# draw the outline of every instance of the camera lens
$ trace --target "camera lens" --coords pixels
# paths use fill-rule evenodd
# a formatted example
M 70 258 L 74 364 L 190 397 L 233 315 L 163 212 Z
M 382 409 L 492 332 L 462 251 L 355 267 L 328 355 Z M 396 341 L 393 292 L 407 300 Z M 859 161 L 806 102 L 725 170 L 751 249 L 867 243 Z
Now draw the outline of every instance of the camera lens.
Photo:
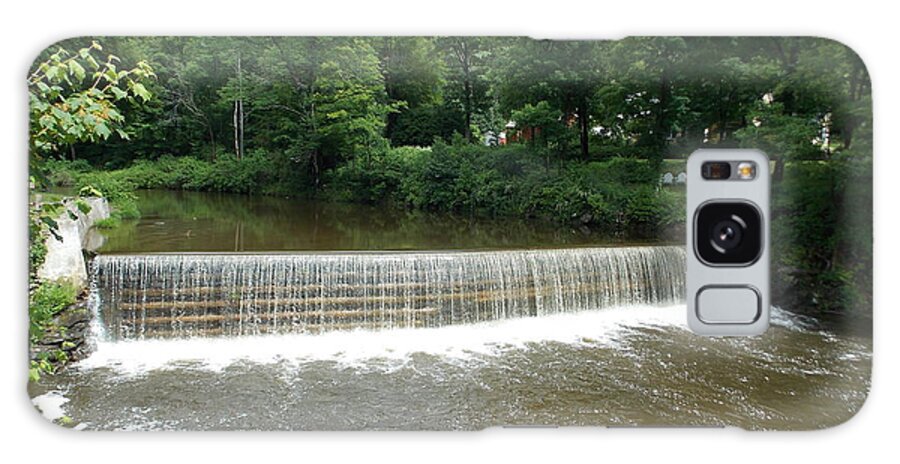
M 702 177 L 707 180 L 726 180 L 730 178 L 732 173 L 731 164 L 727 162 L 704 162 L 701 168 Z
M 694 248 L 698 257 L 708 265 L 750 265 L 760 256 L 762 245 L 762 218 L 757 208 L 753 204 L 742 202 L 711 202 L 701 206 L 696 213 L 694 228 L 695 233 Z
M 715 248 L 722 253 L 724 253 L 739 246 L 742 238 L 742 227 L 737 221 L 729 219 L 718 222 L 714 227 L 710 235 L 713 241 Z

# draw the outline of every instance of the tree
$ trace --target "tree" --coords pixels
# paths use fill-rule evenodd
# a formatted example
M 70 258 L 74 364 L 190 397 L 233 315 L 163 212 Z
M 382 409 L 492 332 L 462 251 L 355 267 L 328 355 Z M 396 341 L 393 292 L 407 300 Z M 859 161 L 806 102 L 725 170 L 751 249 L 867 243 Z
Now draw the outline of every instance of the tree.
M 618 41 L 611 47 L 612 61 L 612 74 L 621 80 L 621 91 L 619 95 L 624 96 L 627 103 L 635 103 L 641 106 L 638 112 L 631 115 L 632 121 L 641 123 L 635 137 L 637 145 L 645 149 L 645 155 L 657 166 L 667 154 L 669 141 L 673 139 L 685 115 L 688 111 L 690 102 L 680 90 L 678 79 L 685 74 L 681 68 L 685 54 L 688 48 L 684 39 L 676 37 L 651 37 L 645 38 L 635 37 Z
M 272 93 L 265 104 L 256 105 L 272 110 L 268 118 L 278 117 L 277 131 L 283 140 L 292 160 L 305 163 L 316 187 L 320 182 L 322 172 L 359 156 L 366 158 L 387 145 L 383 137 L 386 116 L 397 109 L 397 105 L 385 103 L 384 82 L 379 66 L 379 61 L 371 39 L 355 38 L 278 38 L 272 40 L 267 63 L 271 73 L 266 77 L 270 82 Z M 290 87 L 283 87 L 286 81 Z
M 506 49 L 501 66 L 500 91 L 501 105 L 510 111 L 543 101 L 549 104 L 563 113 L 565 121 L 577 128 L 581 159 L 588 159 L 590 152 L 589 142 L 592 120 L 594 96 L 604 79 L 603 63 L 600 58 L 606 46 L 594 41 L 537 41 L 530 39 L 520 39 Z
M 448 84 L 445 98 L 453 102 L 460 108 L 464 118 L 464 124 L 463 137 L 468 141 L 473 141 L 472 129 L 475 118 L 481 113 L 486 112 L 491 103 L 488 93 L 488 84 L 486 77 L 488 62 L 492 55 L 488 39 L 472 37 L 447 37 L 439 40 L 440 47 L 444 52 L 447 66 L 450 71 L 447 78 Z
M 530 144 L 534 147 L 539 147 L 544 153 L 546 166 L 549 166 L 549 154 L 554 151 L 558 157 L 567 150 L 567 129 L 564 123 L 564 116 L 560 111 L 553 108 L 544 100 L 535 105 L 527 104 L 519 110 L 513 112 L 511 116 L 516 123 L 517 127 L 530 131 L 528 138 Z
M 232 121 L 230 107 L 220 105 L 221 98 L 219 92 L 233 74 L 227 65 L 233 60 L 233 39 L 214 39 L 203 37 L 180 38 L 166 37 L 153 44 L 152 59 L 159 64 L 160 98 L 163 103 L 165 115 L 161 123 L 168 130 L 164 137 L 171 138 L 174 132 L 194 156 L 208 153 L 208 158 L 214 160 L 218 157 L 220 140 L 227 140 L 222 130 Z
M 441 106 L 443 102 L 442 94 L 443 78 L 445 68 L 432 39 L 417 37 L 387 37 L 376 39 L 374 45 L 379 58 L 388 103 L 396 106 L 399 110 L 388 114 L 384 133 L 394 145 L 417 144 L 418 140 L 403 131 L 416 126 L 429 126 L 434 123 L 427 118 L 435 112 L 429 110 Z M 429 145 L 433 139 L 433 135 L 424 142 Z
M 118 69 L 119 58 L 111 54 L 99 59 L 98 53 L 104 49 L 95 41 L 73 53 L 60 46 L 45 59 L 36 63 L 27 79 L 29 100 L 29 154 L 31 172 L 39 175 L 46 158 L 64 147 L 72 147 L 77 142 L 102 142 L 108 140 L 114 133 L 125 140 L 130 136 L 123 130 L 125 119 L 119 106 L 122 102 L 137 99 L 146 103 L 152 96 L 142 82 L 154 76 L 152 68 L 143 60 L 131 69 Z M 57 219 L 64 209 L 62 202 L 45 202 L 29 204 L 29 254 L 32 273 L 40 265 L 46 250 L 44 243 L 47 234 L 58 240 L 63 240 L 57 232 Z M 69 216 L 75 215 L 69 210 Z
M 120 102 L 137 98 L 145 102 L 152 97 L 142 81 L 154 76 L 152 68 L 143 60 L 131 69 L 118 69 L 117 64 L 120 60 L 113 54 L 99 60 L 97 54 L 103 47 L 95 40 L 90 46 L 82 48 L 73 54 L 60 47 L 45 60 L 37 64 L 28 78 L 28 85 L 30 120 L 30 152 L 33 161 L 78 142 L 94 142 L 105 141 L 114 133 L 126 140 L 129 136 L 123 129 L 124 117 L 118 106 Z

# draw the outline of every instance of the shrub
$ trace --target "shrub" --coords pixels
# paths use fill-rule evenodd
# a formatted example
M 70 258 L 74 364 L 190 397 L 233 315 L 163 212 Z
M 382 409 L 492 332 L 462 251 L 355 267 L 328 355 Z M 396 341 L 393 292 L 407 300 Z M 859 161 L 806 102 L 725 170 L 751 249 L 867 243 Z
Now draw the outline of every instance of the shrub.
M 683 221 L 683 191 L 656 188 L 660 172 L 645 160 L 621 157 L 592 162 L 570 161 L 539 147 L 522 144 L 494 147 L 466 143 L 458 136 L 449 144 L 436 139 L 432 148 L 399 147 L 377 150 L 365 158 L 352 159 L 324 173 L 323 196 L 336 200 L 374 204 L 388 202 L 423 210 L 459 212 L 505 216 L 539 217 L 559 222 L 575 222 L 611 232 L 653 235 L 660 229 Z M 241 160 L 229 154 L 210 162 L 191 157 L 164 156 L 152 161 L 142 159 L 123 169 L 106 172 L 81 171 L 83 167 L 61 162 L 56 166 L 75 178 L 77 186 L 91 185 L 110 199 L 117 220 L 139 216 L 132 191 L 137 188 L 163 188 L 248 193 L 289 194 L 308 193 L 310 185 L 305 166 L 290 155 L 250 150 Z
M 137 206 L 134 184 L 118 171 L 110 172 L 98 172 L 84 173 L 79 178 L 77 186 L 82 194 L 86 192 L 93 194 L 98 193 L 109 201 L 113 217 L 120 219 L 133 219 L 141 216 Z
M 116 217 L 109 217 L 96 221 L 93 225 L 99 229 L 112 229 L 118 227 L 121 223 L 121 219 Z
M 429 149 L 410 147 L 400 147 L 390 149 L 367 160 L 353 160 L 333 170 L 326 179 L 326 196 L 334 200 L 371 203 L 386 201 L 405 203 L 404 183 L 426 156 L 430 153 Z M 405 188 L 414 188 L 409 183 Z
M 77 160 L 73 161 L 54 159 L 48 159 L 43 166 L 47 174 L 46 180 L 50 185 L 66 187 L 70 187 L 75 185 L 80 174 L 91 171 L 91 165 L 85 160 Z
M 328 197 L 339 200 L 372 203 L 390 201 L 425 210 L 460 211 L 489 215 L 538 217 L 565 223 L 576 222 L 611 232 L 653 236 L 662 228 L 684 222 L 684 192 L 657 188 L 659 173 L 644 160 L 617 158 L 598 162 L 558 161 L 552 166 L 536 151 L 524 145 L 489 147 L 462 143 L 446 144 L 437 140 L 431 150 L 407 147 L 396 148 L 366 161 L 354 160 L 334 170 L 328 180 L 326 191 Z
M 98 171 L 83 174 L 79 177 L 76 186 L 79 191 L 86 190 L 94 190 L 99 192 L 111 202 L 116 202 L 122 200 L 134 200 L 134 195 L 135 185 L 129 181 L 118 172 L 102 172 Z
M 40 266 L 44 261 L 47 253 L 46 240 L 47 234 L 45 230 L 46 225 L 41 221 L 41 208 L 37 205 L 29 205 L 29 268 L 31 273 L 35 273 Z
M 465 164 L 472 160 L 462 158 L 466 155 L 454 152 L 445 143 L 437 142 L 430 151 L 423 153 L 422 157 L 413 164 L 411 174 L 401 183 L 404 193 L 403 198 L 406 203 L 418 208 L 429 210 L 445 210 L 450 211 L 457 210 L 463 201 L 461 197 L 463 193 L 458 182 L 459 178 L 467 174 L 462 171 L 470 167 Z
M 42 284 L 36 289 L 32 295 L 29 314 L 30 320 L 30 332 L 33 337 L 39 336 L 44 328 L 54 316 L 67 307 L 75 303 L 79 291 L 72 285 L 64 283 L 47 282 Z

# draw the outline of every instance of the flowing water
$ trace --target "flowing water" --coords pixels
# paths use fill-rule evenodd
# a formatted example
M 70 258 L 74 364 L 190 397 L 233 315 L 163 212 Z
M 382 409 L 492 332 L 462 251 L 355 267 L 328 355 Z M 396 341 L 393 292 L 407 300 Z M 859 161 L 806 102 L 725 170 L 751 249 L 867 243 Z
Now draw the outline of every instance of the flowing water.
M 214 227 L 190 229 L 208 239 L 198 242 L 183 233 L 185 220 L 173 208 L 170 217 L 161 213 L 132 227 L 145 232 L 166 228 L 150 242 L 111 236 L 105 249 L 128 254 L 102 254 L 94 260 L 91 303 L 96 315 L 91 335 L 95 350 L 89 357 L 29 387 L 45 415 L 67 414 L 78 428 L 105 430 L 286 429 L 476 429 L 504 425 L 728 425 L 754 429 L 807 429 L 839 424 L 861 407 L 869 387 L 872 340 L 818 329 L 816 322 L 774 308 L 772 327 L 762 337 L 705 339 L 686 331 L 683 289 L 683 246 L 583 246 L 561 249 L 573 235 L 537 235 L 545 249 L 521 246 L 504 228 L 479 235 L 478 243 L 451 238 L 439 251 L 429 251 L 434 235 L 415 241 L 421 231 L 403 237 L 358 223 L 351 227 L 334 216 L 326 239 L 284 239 L 301 252 L 158 254 L 160 240 L 169 249 L 226 251 Z M 376 250 L 416 249 L 421 251 L 321 252 L 317 248 L 343 250 L 370 247 Z M 295 219 L 261 217 L 257 220 L 290 223 Z M 244 245 L 259 250 L 245 230 Z
M 438 327 L 520 317 L 538 317 L 552 314 L 640 304 L 671 304 L 683 299 L 684 249 L 670 247 L 624 247 L 482 252 L 265 254 L 119 255 L 98 256 L 94 261 L 94 288 L 101 310 L 98 315 L 104 323 L 104 333 L 116 340 L 153 337 L 230 336 L 292 332 L 309 333 L 336 329 Z

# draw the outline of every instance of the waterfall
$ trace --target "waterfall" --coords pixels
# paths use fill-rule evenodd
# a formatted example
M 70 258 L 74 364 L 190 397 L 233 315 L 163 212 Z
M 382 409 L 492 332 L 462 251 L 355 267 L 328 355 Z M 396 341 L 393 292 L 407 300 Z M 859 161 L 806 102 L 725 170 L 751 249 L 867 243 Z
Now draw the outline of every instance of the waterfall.
M 105 337 L 116 340 L 162 337 L 225 336 L 288 332 L 311 333 L 332 330 L 363 328 L 381 329 L 440 326 L 641 304 L 666 304 L 684 300 L 684 248 L 671 246 L 622 247 L 465 252 L 414 252 L 258 254 L 160 254 L 96 256 L 92 265 L 92 295 Z

